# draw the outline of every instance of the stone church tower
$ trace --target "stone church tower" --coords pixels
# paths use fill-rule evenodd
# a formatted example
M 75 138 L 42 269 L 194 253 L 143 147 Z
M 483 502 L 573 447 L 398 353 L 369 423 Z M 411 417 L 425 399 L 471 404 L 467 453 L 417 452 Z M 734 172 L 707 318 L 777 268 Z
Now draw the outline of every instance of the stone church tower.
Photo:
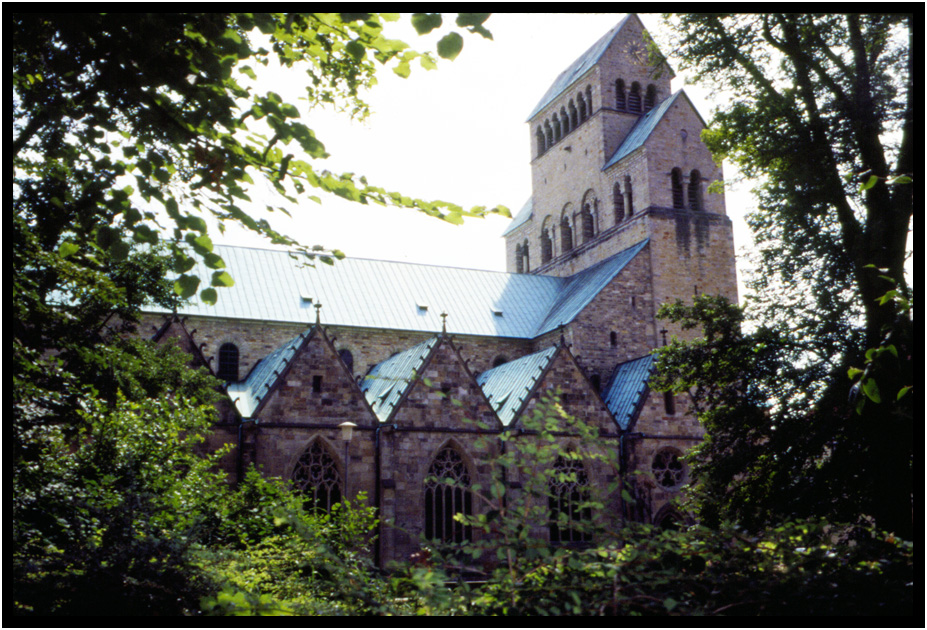
M 737 300 L 732 233 L 722 194 L 708 193 L 708 184 L 723 177 L 699 139 L 704 123 L 683 91 L 671 92 L 672 70 L 663 62 L 651 63 L 644 26 L 633 13 L 620 22 L 559 76 L 528 117 L 532 147 L 533 195 L 505 232 L 508 273 L 346 258 L 333 265 L 305 266 L 291 252 L 215 245 L 235 280 L 214 305 L 192 300 L 173 312 L 150 308 L 147 323 L 156 343 L 174 343 L 191 354 L 191 366 L 206 367 L 223 382 L 226 395 L 206 448 L 230 447 L 222 464 L 233 483 L 252 465 L 266 475 L 288 479 L 314 509 L 327 510 L 346 497 L 364 496 L 380 517 L 375 558 L 382 565 L 408 558 L 424 541 L 474 541 L 480 533 L 456 526 L 456 513 L 479 514 L 489 509 L 467 486 L 489 487 L 504 438 L 532 439 L 525 425 L 541 401 L 555 396 L 566 413 L 596 430 L 593 445 L 563 443 L 568 450 L 609 449 L 609 459 L 560 458 L 554 467 L 579 473 L 569 484 L 550 479 L 550 519 L 532 524 L 532 536 L 555 545 L 583 542 L 569 524 L 603 518 L 608 532 L 628 519 L 669 527 L 687 518 L 674 503 L 688 480 L 683 453 L 704 436 L 684 394 L 660 394 L 648 388 L 664 324 L 655 318 L 660 304 L 706 292 Z M 608 492 L 597 515 L 570 508 L 570 499 L 594 488 Z M 504 482 L 516 497 L 528 479 L 511 477 Z M 212 272 L 200 264 L 199 278 Z
M 706 125 L 683 90 L 673 93 L 669 84 L 674 74 L 653 45 L 639 18 L 631 13 L 558 76 L 528 118 L 532 145 L 532 197 L 505 232 L 508 272 L 572 276 L 643 240 L 649 240 L 652 300 L 644 307 L 649 310 L 648 344 L 655 348 L 661 341 L 653 316 L 660 304 L 702 293 L 737 299 L 732 226 L 726 215 L 723 192 L 708 192 L 709 183 L 723 180 L 723 173 L 699 138 Z

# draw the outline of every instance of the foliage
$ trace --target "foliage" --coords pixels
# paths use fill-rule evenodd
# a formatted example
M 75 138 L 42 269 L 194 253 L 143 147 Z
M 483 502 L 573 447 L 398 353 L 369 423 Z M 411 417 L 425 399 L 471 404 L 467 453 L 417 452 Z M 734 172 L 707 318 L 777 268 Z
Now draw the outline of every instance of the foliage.
M 661 384 L 679 391 L 694 387 L 702 393 L 709 438 L 700 449 L 698 466 L 704 473 L 702 512 L 714 510 L 714 520 L 732 518 L 754 527 L 770 524 L 787 515 L 828 517 L 846 521 L 873 517 L 879 526 L 910 538 L 913 480 L 913 314 L 909 308 L 896 308 L 895 296 L 910 308 L 912 292 L 905 279 L 906 244 L 913 214 L 913 125 L 912 16 L 776 14 L 751 15 L 689 14 L 671 19 L 683 64 L 731 98 L 716 113 L 703 139 L 716 158 L 732 160 L 746 175 L 757 179 L 758 210 L 748 218 L 760 253 L 750 282 L 746 318 L 753 332 L 741 333 L 738 315 L 698 300 L 688 312 L 678 305 L 662 313 L 675 321 L 708 324 L 717 316 L 725 318 L 703 344 L 687 349 L 677 345 L 665 352 L 662 368 L 674 370 Z M 872 367 L 859 384 L 847 379 L 862 375 L 864 362 Z M 707 412 L 708 402 L 721 402 L 721 409 Z M 871 364 L 877 353 L 884 362 Z

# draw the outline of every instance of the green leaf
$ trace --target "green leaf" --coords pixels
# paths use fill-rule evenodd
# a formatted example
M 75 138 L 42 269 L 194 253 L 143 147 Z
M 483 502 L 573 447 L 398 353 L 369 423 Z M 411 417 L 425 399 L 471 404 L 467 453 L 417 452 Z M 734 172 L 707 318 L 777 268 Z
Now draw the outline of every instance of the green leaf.
M 443 22 L 441 15 L 436 13 L 417 13 L 412 15 L 411 20 L 413 26 L 419 35 L 424 35 L 441 26 Z
M 863 373 L 863 370 L 858 368 L 852 367 L 848 369 L 848 378 L 852 380 L 853 379 L 854 379 L 859 375 Z
M 900 175 L 885 182 L 889 185 L 902 184 L 906 184 L 913 183 L 913 179 L 911 177 L 904 175 Z
M 211 285 L 215 286 L 230 287 L 235 285 L 234 281 L 231 275 L 225 271 L 217 271 L 212 274 Z
M 213 288 L 206 288 L 200 292 L 200 299 L 206 304 L 211 305 L 215 305 L 217 301 L 218 297 L 216 290 Z
M 871 175 L 867 181 L 860 186 L 859 191 L 862 192 L 871 188 L 878 182 L 879 178 L 875 175 Z
M 463 46 L 463 39 L 457 32 L 451 32 L 442 38 L 437 45 L 437 53 L 443 58 L 450 60 L 455 59 L 461 51 Z
M 878 385 L 874 379 L 870 378 L 863 383 L 862 389 L 866 396 L 875 403 L 880 403 L 881 401 Z
M 174 292 L 187 300 L 195 294 L 200 282 L 199 278 L 195 276 L 191 276 L 183 273 L 174 283 Z
M 69 257 L 75 253 L 80 249 L 78 245 L 66 241 L 62 242 L 58 249 L 58 254 L 61 258 L 65 258 Z
M 913 387 L 911 386 L 905 386 L 900 389 L 896 397 L 896 400 L 899 400 L 906 395 L 908 391 Z

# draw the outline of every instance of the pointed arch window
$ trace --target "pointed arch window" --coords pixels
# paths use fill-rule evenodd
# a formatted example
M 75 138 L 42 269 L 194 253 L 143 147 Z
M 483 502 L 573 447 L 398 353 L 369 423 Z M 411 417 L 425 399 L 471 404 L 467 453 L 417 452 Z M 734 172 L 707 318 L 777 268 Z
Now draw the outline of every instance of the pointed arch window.
M 472 528 L 454 519 L 455 514 L 472 515 L 472 496 L 469 490 L 471 479 L 461 455 L 451 447 L 445 447 L 437 454 L 430 467 L 425 482 L 425 535 L 428 539 L 459 543 L 472 539 Z
M 232 343 L 225 343 L 218 349 L 218 363 L 216 376 L 221 380 L 228 382 L 237 382 L 239 379 L 239 351 L 236 345 Z
M 341 502 L 342 494 L 342 480 L 334 458 L 320 440 L 316 440 L 306 449 L 297 462 L 292 475 L 292 480 L 297 489 L 306 498 L 304 506 L 307 511 L 322 512 L 329 512 L 334 504 Z
M 559 456 L 556 461 L 549 480 L 550 534 L 550 542 L 555 544 L 585 542 L 591 541 L 591 531 L 589 526 L 592 518 L 591 508 L 588 504 L 589 500 L 589 482 L 581 460 Z

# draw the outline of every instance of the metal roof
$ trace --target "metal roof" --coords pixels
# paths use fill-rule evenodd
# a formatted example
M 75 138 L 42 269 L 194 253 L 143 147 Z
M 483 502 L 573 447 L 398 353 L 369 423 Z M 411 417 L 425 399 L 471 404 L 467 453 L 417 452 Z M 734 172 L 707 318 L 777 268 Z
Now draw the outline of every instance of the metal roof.
M 594 44 L 555 79 L 555 81 L 532 111 L 527 120 L 529 121 L 567 89 L 571 85 L 585 74 L 596 64 L 611 42 L 628 20 L 631 15 L 627 15 L 614 27 Z
M 502 236 L 506 236 L 529 220 L 533 214 L 533 199 L 529 198 L 522 208 L 516 215 L 502 234 Z
M 397 354 L 371 368 L 361 384 L 361 388 L 367 400 L 380 422 L 387 422 L 409 385 L 415 378 L 441 337 L 435 336 L 429 340 Z
M 657 107 L 651 110 L 640 118 L 605 165 L 602 170 L 606 170 L 642 146 L 655 129 L 662 118 L 683 91 L 680 90 L 660 103 Z
M 556 354 L 558 347 L 552 346 L 546 350 L 519 358 L 481 373 L 476 379 L 504 426 L 510 425 L 534 386 Z
M 245 380 L 228 385 L 227 392 L 243 418 L 251 418 L 268 392 L 293 358 L 304 341 L 308 336 L 308 331 L 292 339 L 263 359 L 253 368 Z
M 609 382 L 603 392 L 603 399 L 620 427 L 624 430 L 628 429 L 635 413 L 647 389 L 647 382 L 652 374 L 656 356 L 652 354 L 626 362 L 617 366 Z
M 571 278 L 507 273 L 348 258 L 329 265 L 316 261 L 312 268 L 287 251 L 215 245 L 214 252 L 223 258 L 236 285 L 219 289 L 216 305 L 203 304 L 197 296 L 177 309 L 180 315 L 295 323 L 310 326 L 316 322 L 315 305 L 321 304 L 321 324 L 436 333 L 442 330 L 442 313 L 448 313 L 446 331 L 451 334 L 530 339 L 572 320 L 648 241 L 644 241 Z M 213 271 L 201 263 L 192 271 L 205 281 Z M 167 312 L 151 306 L 148 312 Z

